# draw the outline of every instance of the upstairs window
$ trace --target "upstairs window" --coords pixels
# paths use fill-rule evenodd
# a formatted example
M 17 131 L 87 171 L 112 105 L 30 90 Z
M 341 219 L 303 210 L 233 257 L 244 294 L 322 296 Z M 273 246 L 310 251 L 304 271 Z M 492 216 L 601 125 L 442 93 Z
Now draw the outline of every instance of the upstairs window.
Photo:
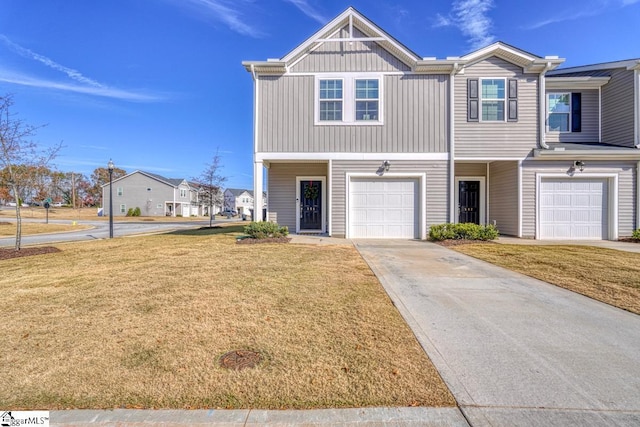
M 123 187 L 118 187 L 117 190 L 117 196 L 123 196 Z
M 345 73 L 335 76 L 316 76 L 315 113 L 315 125 L 382 125 L 383 110 L 383 81 L 381 75 Z
M 185 198 L 187 195 L 187 190 L 185 189 L 180 189 L 180 196 L 181 198 Z
M 547 96 L 548 120 L 548 130 L 551 132 L 570 132 L 571 107 L 571 93 L 549 93 Z
M 482 112 L 481 121 L 504 121 L 505 117 L 505 79 L 483 79 L 481 82 L 481 104 Z
M 376 79 L 358 80 L 355 81 L 355 119 L 358 121 L 371 120 L 378 121 L 379 99 L 379 81 Z
M 342 121 L 343 117 L 343 81 L 339 79 L 328 79 L 326 80 L 320 80 L 319 85 L 320 113 L 319 121 Z

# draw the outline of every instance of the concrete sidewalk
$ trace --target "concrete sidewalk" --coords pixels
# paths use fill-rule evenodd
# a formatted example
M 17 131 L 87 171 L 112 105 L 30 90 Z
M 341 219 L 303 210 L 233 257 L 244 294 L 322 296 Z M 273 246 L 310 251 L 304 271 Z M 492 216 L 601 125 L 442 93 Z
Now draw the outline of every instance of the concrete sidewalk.
M 381 282 L 450 388 L 470 424 L 474 426 L 561 426 L 640 425 L 640 316 L 610 306 L 571 292 L 483 262 L 428 242 L 412 241 L 354 241 L 355 245 Z

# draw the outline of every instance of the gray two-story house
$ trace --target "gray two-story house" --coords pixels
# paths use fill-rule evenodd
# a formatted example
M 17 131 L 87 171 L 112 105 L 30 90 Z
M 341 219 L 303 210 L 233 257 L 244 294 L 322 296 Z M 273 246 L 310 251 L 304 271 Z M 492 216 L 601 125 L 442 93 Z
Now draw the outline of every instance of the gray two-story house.
M 141 171 L 135 171 L 113 181 L 113 216 L 125 216 L 130 209 L 140 208 L 141 216 L 199 216 L 201 209 L 197 188 L 192 187 L 186 180 L 166 178 L 157 174 Z M 108 215 L 110 200 L 110 183 L 102 185 L 104 215 Z
M 470 222 L 496 225 L 503 234 L 536 239 L 613 239 L 629 235 L 640 224 L 638 204 L 640 60 L 562 70 L 558 68 L 564 60 L 555 56 L 541 57 L 500 42 L 460 57 L 424 58 L 411 51 L 353 8 L 349 8 L 281 59 L 242 62 L 254 79 L 254 194 L 263 192 L 263 168 L 268 172 L 268 218 L 298 233 L 319 233 L 348 238 L 426 238 L 430 225 L 447 222 Z M 255 196 L 256 207 L 263 201 Z

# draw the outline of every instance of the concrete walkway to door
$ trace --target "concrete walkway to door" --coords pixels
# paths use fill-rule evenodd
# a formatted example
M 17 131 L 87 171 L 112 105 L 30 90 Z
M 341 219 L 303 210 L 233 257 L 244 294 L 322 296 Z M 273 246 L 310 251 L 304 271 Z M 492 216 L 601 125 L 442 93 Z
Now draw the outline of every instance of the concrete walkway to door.
M 540 281 L 500 268 L 428 242 L 412 241 L 356 240 L 354 244 L 375 273 L 406 320 L 456 398 L 461 409 L 472 426 L 563 426 L 640 425 L 640 316 L 613 307 Z

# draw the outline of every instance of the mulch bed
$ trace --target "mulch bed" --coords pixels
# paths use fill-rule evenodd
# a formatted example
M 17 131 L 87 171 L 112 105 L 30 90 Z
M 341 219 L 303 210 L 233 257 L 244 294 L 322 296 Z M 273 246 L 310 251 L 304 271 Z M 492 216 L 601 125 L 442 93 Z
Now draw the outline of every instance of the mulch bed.
M 37 255 L 52 253 L 61 252 L 59 248 L 47 246 L 45 247 L 35 247 L 23 248 L 17 252 L 14 248 L 8 249 L 4 248 L 0 249 L 0 260 L 4 260 L 22 257 Z
M 291 240 L 291 238 L 285 237 L 280 237 L 276 238 L 271 238 L 257 239 L 251 238 L 237 239 L 237 244 L 249 244 L 272 243 L 289 243 Z

